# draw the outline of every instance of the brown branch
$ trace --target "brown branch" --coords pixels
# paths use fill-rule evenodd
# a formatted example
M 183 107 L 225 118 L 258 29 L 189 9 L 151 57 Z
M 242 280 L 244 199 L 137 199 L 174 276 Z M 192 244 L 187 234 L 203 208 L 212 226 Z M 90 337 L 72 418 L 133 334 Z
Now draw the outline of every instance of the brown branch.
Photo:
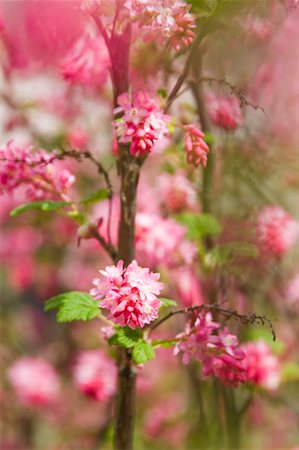
M 197 312 L 210 311 L 217 312 L 221 314 L 225 317 L 227 321 L 233 318 L 243 324 L 253 324 L 255 323 L 262 326 L 268 325 L 269 326 L 274 342 L 276 339 L 276 334 L 272 323 L 270 319 L 265 316 L 259 316 L 254 313 L 241 314 L 234 310 L 226 309 L 221 307 L 221 304 L 215 303 L 213 304 L 205 304 L 198 306 L 192 306 L 174 311 L 172 311 L 152 325 L 151 328 L 153 330 L 172 317 L 179 314 L 187 314 L 193 312 Z
M 90 230 L 91 235 L 99 242 L 104 249 L 109 255 L 112 259 L 115 264 L 118 260 L 119 259 L 117 250 L 116 249 L 111 243 L 107 242 L 104 238 L 96 229 L 91 229 L 93 230 Z
M 245 91 L 241 88 L 229 82 L 224 76 L 219 78 L 207 77 L 202 77 L 198 80 L 203 82 L 214 83 L 223 84 L 226 86 L 230 89 L 231 94 L 235 95 L 239 100 L 240 104 L 241 107 L 246 106 L 248 106 L 256 110 L 261 110 L 267 117 L 267 115 L 263 107 L 257 104 L 253 104 L 247 99 Z

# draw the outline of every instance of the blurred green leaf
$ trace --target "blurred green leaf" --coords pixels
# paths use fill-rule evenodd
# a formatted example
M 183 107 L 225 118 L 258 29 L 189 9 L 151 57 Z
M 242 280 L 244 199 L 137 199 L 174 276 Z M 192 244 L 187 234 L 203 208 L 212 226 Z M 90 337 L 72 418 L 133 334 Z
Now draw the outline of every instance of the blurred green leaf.
M 131 348 L 135 346 L 142 338 L 142 330 L 140 329 L 131 329 L 130 327 L 126 326 L 121 328 L 116 332 L 116 333 L 109 338 L 108 343 L 111 345 L 118 345 L 124 348 Z
M 155 351 L 152 345 L 142 340 L 141 340 L 134 346 L 132 355 L 133 359 L 133 361 L 137 364 L 143 364 L 149 360 L 154 358 L 155 356 Z
M 287 382 L 299 380 L 299 364 L 295 362 L 290 362 L 282 366 L 281 373 L 281 381 L 283 382 Z
M 160 310 L 161 309 L 165 309 L 169 307 L 175 307 L 177 306 L 177 302 L 173 300 L 166 298 L 159 298 L 159 299 L 162 303 Z
M 40 210 L 46 212 L 54 211 L 60 209 L 61 209 L 72 204 L 72 202 L 58 201 L 46 200 L 48 201 L 40 201 L 32 202 L 20 205 L 13 209 L 10 213 L 10 217 L 15 217 L 25 212 L 32 210 Z
M 109 192 L 107 189 L 103 188 L 90 195 L 84 199 L 79 202 L 81 204 L 88 205 L 96 203 L 100 201 L 102 201 L 109 198 Z
M 221 226 L 217 220 L 213 215 L 205 213 L 201 214 L 188 213 L 179 214 L 176 218 L 179 222 L 187 227 L 187 238 L 194 240 L 198 240 L 206 236 L 219 235 L 221 232 Z
M 157 91 L 157 92 L 160 98 L 161 97 L 162 99 L 166 99 L 168 95 L 166 88 L 162 88 L 164 87 L 160 88 Z
M 168 348 L 173 346 L 177 344 L 177 340 L 175 339 L 167 339 L 165 340 L 154 340 L 152 343 L 153 346 L 156 347 L 161 347 Z
M 96 317 L 99 313 L 99 307 L 97 302 L 88 294 L 83 292 L 74 291 L 58 295 L 52 298 L 45 303 L 45 312 L 54 309 L 58 309 L 57 317 L 57 322 L 68 322 L 76 320 L 81 320 L 85 321 L 90 320 Z

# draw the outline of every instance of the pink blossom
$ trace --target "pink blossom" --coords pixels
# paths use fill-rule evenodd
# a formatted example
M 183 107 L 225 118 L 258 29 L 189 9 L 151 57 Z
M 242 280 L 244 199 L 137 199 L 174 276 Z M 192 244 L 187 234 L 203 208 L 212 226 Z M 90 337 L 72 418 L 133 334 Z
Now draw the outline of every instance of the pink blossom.
M 258 16 L 250 15 L 245 18 L 245 19 L 242 25 L 243 28 L 248 37 L 254 40 L 262 42 L 267 41 L 272 37 L 274 30 L 273 24 L 268 20 Z
M 123 94 L 118 97 L 118 107 L 113 111 L 117 115 L 123 115 L 118 119 L 113 122 L 118 139 L 120 143 L 131 143 L 130 151 L 133 155 L 137 156 L 151 152 L 154 146 L 168 131 L 167 126 L 170 118 L 164 114 L 162 110 L 158 108 L 153 100 L 149 98 L 148 94 L 143 91 L 139 91 L 134 94 L 132 103 L 127 93 Z
M 73 378 L 76 385 L 80 391 L 98 401 L 104 402 L 115 393 L 116 387 L 116 368 L 114 363 L 106 355 L 103 351 L 99 350 L 83 351 L 78 355 L 73 368 Z
M 167 173 L 163 173 L 158 179 L 158 183 L 159 195 L 161 196 L 161 200 L 164 206 L 171 212 L 177 213 L 183 210 L 195 210 L 197 203 L 197 196 L 194 187 L 187 177 L 180 173 L 173 175 Z
M 144 40 L 156 40 L 162 45 L 168 41 L 171 47 L 178 51 L 183 47 L 191 44 L 195 36 L 193 29 L 196 27 L 194 18 L 190 13 L 190 7 L 185 1 L 179 0 L 126 0 L 125 5 L 129 12 L 131 19 L 135 20 L 144 33 Z
M 199 314 L 193 326 L 192 327 L 190 322 L 186 323 L 185 331 L 177 336 L 179 341 L 174 350 L 175 355 L 182 353 L 182 359 L 184 364 L 188 364 L 192 357 L 202 363 L 202 373 L 204 377 L 209 376 L 213 376 L 217 377 L 226 385 L 232 385 L 236 387 L 241 383 L 246 382 L 245 370 L 243 362 L 245 355 L 239 346 L 238 341 L 236 336 L 228 333 L 227 329 L 220 329 L 220 324 L 212 321 L 212 316 L 209 312 Z
M 186 431 L 186 426 L 178 420 L 182 415 L 185 410 L 185 403 L 183 398 L 177 394 L 174 394 L 167 398 L 160 399 L 152 408 L 150 408 L 145 418 L 145 432 L 150 438 L 158 440 L 161 444 L 161 439 L 170 443 L 172 448 L 177 447 L 182 448 L 183 440 L 185 437 Z
M 194 305 L 199 305 L 203 303 L 201 287 L 199 280 L 195 272 L 192 268 L 188 267 L 181 267 L 173 272 L 173 280 L 175 289 L 180 302 L 182 306 L 186 307 Z
M 44 150 L 41 149 L 34 151 L 32 147 L 23 148 L 16 146 L 10 140 L 4 149 L 0 149 L 0 193 L 6 192 L 11 193 L 21 185 L 25 185 L 27 189 L 26 193 L 27 197 L 37 199 L 55 198 L 60 198 L 67 193 L 74 182 L 75 178 L 68 170 L 56 171 L 52 162 L 56 153 L 49 154 Z
M 209 151 L 209 147 L 208 146 L 203 139 L 205 134 L 196 127 L 197 126 L 192 125 L 188 125 L 184 127 L 185 129 L 185 135 L 184 140 L 185 150 L 187 154 L 187 161 L 197 167 L 201 165 L 206 168 L 207 160 L 207 155 Z
M 207 96 L 207 100 L 208 112 L 212 123 L 228 131 L 232 131 L 234 130 L 243 123 L 243 118 L 238 98 L 234 96 L 229 96 L 229 97 L 218 95 L 218 96 L 214 93 L 210 92 Z
M 38 0 L 34 1 L 28 0 L 24 0 L 21 2 L 1 2 L 1 10 L 5 27 L 4 38 L 8 53 L 10 66 L 13 68 L 40 68 L 41 64 L 46 65 L 56 65 L 59 60 L 80 35 L 84 24 L 84 18 L 79 6 L 79 0 L 75 0 L 71 2 L 48 1 Z
M 262 340 L 254 342 L 249 342 L 243 345 L 242 348 L 246 356 L 244 362 L 246 370 L 246 376 L 249 382 L 270 390 L 274 390 L 278 387 L 280 379 L 279 360 L 272 352 L 268 344 Z
M 299 236 L 299 223 L 292 218 L 288 213 L 278 206 L 268 206 L 270 207 L 265 207 L 258 217 L 257 226 L 257 235 L 260 242 L 269 253 L 277 256 L 281 256 L 286 252 L 293 247 Z
M 181 225 L 171 219 L 165 219 L 155 214 L 138 213 L 136 216 L 136 251 L 139 260 L 150 267 L 154 267 L 160 264 L 170 266 L 192 263 L 196 253 L 196 249 L 193 244 L 185 239 L 186 229 Z
M 71 147 L 76 150 L 86 150 L 90 139 L 90 137 L 88 133 L 85 129 L 78 127 L 77 127 L 70 130 L 67 135 L 67 139 Z
M 13 387 L 18 398 L 25 406 L 46 406 L 56 401 L 59 393 L 59 385 L 57 375 L 53 367 L 46 361 L 40 358 L 26 357 L 26 356 L 15 361 L 8 371 L 8 378 Z
M 95 88 L 101 88 L 106 81 L 108 76 L 109 58 L 108 52 L 102 37 L 93 37 L 87 34 L 86 34 L 78 40 L 70 50 L 61 63 L 61 72 L 64 78 L 72 84 L 78 84 Z
M 128 325 L 132 328 L 141 327 L 149 323 L 158 317 L 158 313 L 161 303 L 157 297 L 163 288 L 163 284 L 159 282 L 160 274 L 151 272 L 148 268 L 141 268 L 134 259 L 125 269 L 123 265 L 123 261 L 119 261 L 116 266 L 107 266 L 105 270 L 100 271 L 102 277 L 93 281 L 95 288 L 90 291 L 91 294 L 96 300 L 100 300 L 100 307 L 111 311 L 107 318 L 122 326 Z
M 299 307 L 299 273 L 298 273 L 287 283 L 285 291 L 285 296 L 288 302 L 289 301 L 291 303 L 297 303 Z

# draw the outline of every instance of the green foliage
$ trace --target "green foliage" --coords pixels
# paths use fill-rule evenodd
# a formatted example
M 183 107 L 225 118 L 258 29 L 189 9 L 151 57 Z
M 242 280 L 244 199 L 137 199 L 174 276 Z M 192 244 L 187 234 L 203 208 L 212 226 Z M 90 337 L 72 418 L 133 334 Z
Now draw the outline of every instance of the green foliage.
M 20 205 L 13 209 L 10 213 L 10 217 L 15 217 L 25 212 L 33 210 L 38 210 L 42 211 L 47 212 L 58 210 L 63 208 L 72 204 L 72 202 L 58 201 L 46 200 L 48 201 L 40 201 L 32 202 Z
M 295 362 L 291 362 L 284 364 L 284 366 L 282 368 L 280 376 L 281 376 L 281 381 L 283 382 L 287 382 L 298 381 L 299 379 L 299 364 Z
M 164 339 L 160 340 L 154 340 L 152 343 L 153 346 L 158 348 L 161 347 L 168 348 L 173 346 L 177 343 L 177 339 L 169 339 L 163 340 Z
M 166 89 L 166 88 L 161 87 L 161 89 L 160 87 L 157 91 L 157 93 L 162 99 L 166 99 L 168 97 L 168 93 Z
M 177 220 L 182 224 L 186 226 L 187 230 L 187 236 L 189 239 L 197 241 L 204 237 L 208 236 L 219 235 L 221 232 L 221 226 L 217 220 L 213 215 L 205 213 L 201 214 L 197 214 L 189 212 L 183 213 L 177 216 Z
M 149 360 L 154 358 L 155 356 L 155 351 L 152 345 L 142 340 L 141 340 L 134 346 L 132 354 L 133 359 L 136 364 L 143 364 Z
M 45 311 L 53 310 L 54 309 L 59 309 L 56 317 L 58 323 L 80 320 L 85 321 L 90 320 L 94 318 L 99 315 L 99 307 L 97 302 L 88 294 L 83 292 L 74 291 L 61 294 L 52 298 L 45 303 Z
M 177 302 L 173 300 L 166 298 L 159 298 L 159 299 L 162 303 L 161 308 L 160 306 L 160 310 L 165 309 L 169 307 L 175 307 L 177 306 Z
M 109 192 L 107 189 L 103 188 L 93 193 L 84 199 L 80 201 L 80 204 L 87 205 L 93 204 L 104 200 L 109 198 Z
M 127 326 L 118 329 L 117 332 L 107 341 L 111 345 L 117 345 L 124 348 L 128 349 L 132 349 L 132 355 L 133 361 L 137 364 L 142 364 L 155 357 L 155 352 L 153 347 L 149 342 L 144 341 L 142 331 L 140 328 L 132 329 Z
M 109 338 L 108 343 L 111 345 L 118 345 L 124 348 L 133 348 L 141 339 L 142 341 L 142 330 L 137 328 L 138 329 L 131 329 L 130 327 L 127 326 L 119 328 L 117 332 Z

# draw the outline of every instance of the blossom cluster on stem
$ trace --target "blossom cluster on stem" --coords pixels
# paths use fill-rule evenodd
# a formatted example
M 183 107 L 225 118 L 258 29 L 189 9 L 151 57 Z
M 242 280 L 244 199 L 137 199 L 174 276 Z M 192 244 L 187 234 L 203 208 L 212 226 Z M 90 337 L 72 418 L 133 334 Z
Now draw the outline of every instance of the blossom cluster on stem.
M 41 149 L 34 151 L 33 147 L 22 147 L 14 145 L 12 141 L 9 141 L 4 148 L 0 148 L 0 193 L 11 193 L 22 184 L 27 188 L 26 193 L 27 197 L 37 199 L 61 198 L 68 193 L 70 188 L 75 181 L 75 176 L 65 169 L 60 171 L 56 171 L 52 163 L 54 154 L 49 154 L 44 150 Z
M 94 287 L 89 293 L 96 299 L 100 301 L 99 307 L 109 310 L 108 319 L 121 326 L 128 326 L 133 329 L 137 327 L 143 327 L 158 317 L 158 311 L 161 305 L 160 301 L 157 297 L 163 288 L 163 284 L 159 282 L 160 274 L 151 272 L 149 269 L 138 266 L 137 262 L 134 260 L 125 268 L 122 260 L 119 260 L 116 266 L 107 266 L 104 270 L 100 270 L 101 278 L 93 280 Z
M 131 19 L 137 22 L 144 34 L 144 40 L 155 40 L 162 45 L 166 42 L 178 52 L 184 46 L 190 45 L 193 41 L 195 36 L 194 29 L 196 26 L 194 17 L 190 12 L 190 6 L 184 0 L 126 0 L 125 6 L 128 10 Z
M 176 345 L 174 351 L 174 355 L 182 354 L 182 360 L 184 364 L 188 364 L 192 357 L 202 364 L 202 373 L 204 377 L 211 376 L 217 377 L 226 385 L 238 386 L 238 384 L 246 381 L 246 374 L 244 364 L 245 353 L 240 349 L 237 337 L 229 333 L 226 328 L 220 330 L 220 323 L 213 322 L 211 313 L 200 313 L 192 326 L 189 321 L 186 325 L 184 332 L 176 336 L 180 340 Z
M 184 146 L 187 156 L 187 161 L 197 167 L 201 165 L 206 168 L 207 162 L 207 155 L 209 151 L 209 147 L 204 140 L 204 133 L 195 126 L 193 125 L 187 125 L 183 128 L 185 129 Z
M 133 95 L 133 99 L 131 102 L 129 94 L 125 93 L 118 96 L 117 102 L 119 106 L 113 110 L 116 116 L 121 115 L 121 117 L 116 119 L 113 123 L 119 143 L 130 143 L 130 150 L 131 154 L 138 156 L 149 153 L 153 150 L 154 145 L 168 132 L 167 124 L 169 123 L 170 117 L 162 113 L 163 112 L 149 96 L 145 91 L 138 91 Z

